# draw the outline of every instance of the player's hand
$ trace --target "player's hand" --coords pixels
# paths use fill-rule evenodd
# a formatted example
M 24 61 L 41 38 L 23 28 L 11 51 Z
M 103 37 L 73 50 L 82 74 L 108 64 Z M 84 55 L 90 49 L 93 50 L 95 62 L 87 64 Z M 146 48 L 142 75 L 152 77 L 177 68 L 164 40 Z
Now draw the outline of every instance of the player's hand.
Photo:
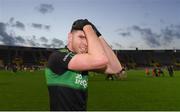
M 75 21 L 72 26 L 72 29 L 79 30 L 83 30 L 83 27 L 87 25 L 91 25 L 97 36 L 100 37 L 101 35 L 101 34 L 97 29 L 94 24 L 93 24 L 86 19 L 79 19 Z

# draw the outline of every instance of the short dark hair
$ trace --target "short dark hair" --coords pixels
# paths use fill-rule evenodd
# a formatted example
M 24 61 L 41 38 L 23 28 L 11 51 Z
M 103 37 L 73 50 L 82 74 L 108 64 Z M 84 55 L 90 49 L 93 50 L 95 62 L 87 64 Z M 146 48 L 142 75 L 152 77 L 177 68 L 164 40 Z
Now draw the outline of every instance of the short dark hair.
M 79 19 L 75 21 L 74 21 L 71 28 L 71 32 L 75 31 L 76 30 L 82 30 L 84 29 L 80 28 L 79 23 L 80 23 L 84 20 L 83 19 Z

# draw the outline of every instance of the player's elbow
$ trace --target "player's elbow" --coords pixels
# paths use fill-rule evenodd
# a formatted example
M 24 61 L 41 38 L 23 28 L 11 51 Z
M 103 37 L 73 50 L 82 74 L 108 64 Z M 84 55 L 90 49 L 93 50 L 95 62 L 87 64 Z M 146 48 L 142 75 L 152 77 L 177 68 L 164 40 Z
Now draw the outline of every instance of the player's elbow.
M 118 67 L 114 70 L 115 74 L 120 73 L 122 70 L 122 66 L 120 65 L 121 66 L 116 66 Z
M 122 71 L 122 67 L 115 67 L 111 69 L 111 74 L 117 74 L 121 72 Z
M 117 74 L 121 72 L 122 68 L 118 68 L 120 69 L 114 70 L 114 74 Z

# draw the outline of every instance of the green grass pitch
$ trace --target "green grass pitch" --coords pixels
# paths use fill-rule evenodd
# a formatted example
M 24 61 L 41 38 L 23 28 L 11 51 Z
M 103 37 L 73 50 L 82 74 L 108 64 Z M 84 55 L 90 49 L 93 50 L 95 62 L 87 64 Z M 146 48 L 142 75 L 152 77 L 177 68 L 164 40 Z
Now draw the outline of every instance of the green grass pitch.
M 175 76 L 170 78 L 166 71 L 164 77 L 149 77 L 145 76 L 144 70 L 131 70 L 127 72 L 128 76 L 127 79 L 121 80 L 106 80 L 104 75 L 97 75 L 90 74 L 89 78 L 88 99 L 88 110 L 147 110 L 159 110 L 157 111 L 166 110 L 170 111 L 175 110 L 180 110 L 180 71 L 175 71 Z M 44 75 L 43 71 L 29 72 L 19 72 L 15 73 L 8 71 L 0 71 L 0 110 L 49 110 L 49 106 L 48 93 Z

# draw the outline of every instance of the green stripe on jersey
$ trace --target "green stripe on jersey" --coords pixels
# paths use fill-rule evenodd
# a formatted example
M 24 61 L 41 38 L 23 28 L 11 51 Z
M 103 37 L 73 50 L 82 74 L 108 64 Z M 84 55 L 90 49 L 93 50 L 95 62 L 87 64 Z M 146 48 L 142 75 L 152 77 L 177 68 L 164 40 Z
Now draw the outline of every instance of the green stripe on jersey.
M 65 86 L 77 89 L 87 89 L 88 83 L 87 84 L 88 78 L 88 76 L 86 75 L 82 75 L 81 72 L 79 72 L 68 70 L 62 74 L 56 74 L 52 72 L 49 68 L 46 68 L 45 70 L 46 80 L 48 85 L 58 85 Z

